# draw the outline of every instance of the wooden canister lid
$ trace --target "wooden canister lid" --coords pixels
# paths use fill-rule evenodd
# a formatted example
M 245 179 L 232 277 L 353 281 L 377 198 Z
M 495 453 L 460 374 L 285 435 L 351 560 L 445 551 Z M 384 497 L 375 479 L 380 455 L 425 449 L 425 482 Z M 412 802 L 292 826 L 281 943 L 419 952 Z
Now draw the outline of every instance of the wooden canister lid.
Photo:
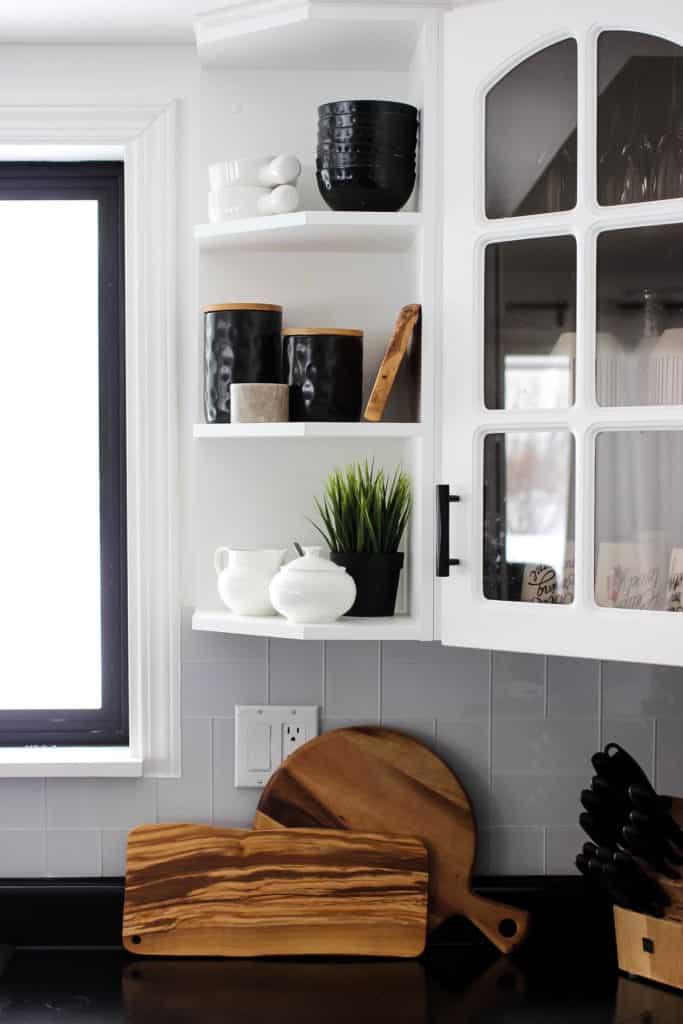
M 270 311 L 281 313 L 283 307 L 279 305 L 254 303 L 221 303 L 209 305 L 204 307 L 204 313 L 213 312 L 235 310 Z
M 283 336 L 302 336 L 323 335 L 350 336 L 363 337 L 363 331 L 355 329 L 317 328 L 288 328 L 283 331 Z

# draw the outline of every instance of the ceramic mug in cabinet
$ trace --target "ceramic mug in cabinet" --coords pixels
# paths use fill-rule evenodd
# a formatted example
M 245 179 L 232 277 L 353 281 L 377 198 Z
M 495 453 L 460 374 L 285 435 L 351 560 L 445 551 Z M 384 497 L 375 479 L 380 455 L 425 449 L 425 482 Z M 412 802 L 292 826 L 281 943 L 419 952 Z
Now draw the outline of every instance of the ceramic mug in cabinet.
M 217 585 L 220 598 L 229 609 L 239 615 L 261 616 L 274 614 L 274 609 L 270 601 L 269 592 L 270 583 L 282 564 L 287 549 L 232 549 L 225 547 L 218 547 L 214 555 L 214 565 L 217 575 Z

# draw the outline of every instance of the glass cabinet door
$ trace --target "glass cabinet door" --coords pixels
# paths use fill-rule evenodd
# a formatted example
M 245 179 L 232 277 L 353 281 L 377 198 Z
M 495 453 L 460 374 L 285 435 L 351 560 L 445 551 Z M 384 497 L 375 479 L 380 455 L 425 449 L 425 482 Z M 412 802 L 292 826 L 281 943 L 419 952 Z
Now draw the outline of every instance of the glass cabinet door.
M 683 611 L 683 507 L 682 502 L 683 430 L 608 431 L 599 433 L 596 440 L 595 600 L 599 606 L 622 609 L 676 612 Z
M 658 26 L 672 22 L 666 37 L 641 32 L 648 6 L 633 31 L 617 0 L 603 0 L 599 10 L 565 8 L 560 34 L 558 13 L 530 0 L 513 0 L 497 12 L 495 39 L 486 11 L 474 9 L 446 37 L 443 445 L 442 479 L 461 499 L 451 510 L 452 571 L 440 585 L 443 642 L 469 646 L 683 665 L 683 622 L 670 613 L 683 610 L 683 13 L 661 0 L 651 0 Z

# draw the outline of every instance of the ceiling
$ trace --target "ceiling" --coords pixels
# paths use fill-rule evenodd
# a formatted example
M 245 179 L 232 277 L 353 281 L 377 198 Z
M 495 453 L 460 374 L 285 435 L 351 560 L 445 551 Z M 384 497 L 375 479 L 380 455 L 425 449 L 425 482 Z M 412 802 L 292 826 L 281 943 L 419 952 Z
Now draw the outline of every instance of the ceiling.
M 209 9 L 224 6 L 220 0 L 102 0 L 0 0 L 0 43 L 190 43 L 194 41 L 192 22 L 195 16 Z

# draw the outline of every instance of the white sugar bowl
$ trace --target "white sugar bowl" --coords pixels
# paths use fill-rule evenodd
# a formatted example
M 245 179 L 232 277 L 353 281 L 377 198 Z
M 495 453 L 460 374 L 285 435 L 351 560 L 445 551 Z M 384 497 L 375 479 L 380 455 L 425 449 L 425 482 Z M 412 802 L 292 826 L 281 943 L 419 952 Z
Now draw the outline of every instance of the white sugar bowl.
M 304 547 L 304 556 L 293 560 L 281 568 L 270 583 L 270 600 L 275 609 L 290 621 L 296 623 L 328 623 L 336 620 L 350 609 L 356 599 L 356 586 L 344 567 L 336 565 L 321 555 L 321 546 Z

